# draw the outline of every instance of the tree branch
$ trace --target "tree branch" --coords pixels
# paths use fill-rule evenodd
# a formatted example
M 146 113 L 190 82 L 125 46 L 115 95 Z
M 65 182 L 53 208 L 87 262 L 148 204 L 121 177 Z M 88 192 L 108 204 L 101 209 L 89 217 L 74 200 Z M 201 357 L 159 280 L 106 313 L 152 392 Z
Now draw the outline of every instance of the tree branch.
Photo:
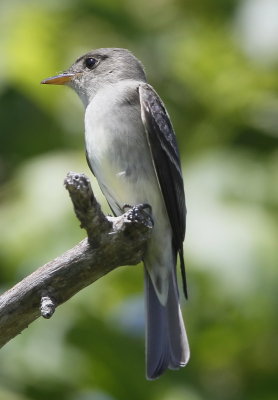
M 0 348 L 40 316 L 50 318 L 54 312 L 56 307 L 66 301 L 79 291 L 114 269 L 122 265 L 135 265 L 142 260 L 147 242 L 150 237 L 153 223 L 151 218 L 141 205 L 135 206 L 126 213 L 119 217 L 106 217 L 103 213 L 93 194 L 88 178 L 84 175 L 70 172 L 65 179 L 65 185 L 71 197 L 76 215 L 81 223 L 81 227 L 86 229 L 88 237 L 71 249 L 38 269 L 9 290 L 0 296 Z

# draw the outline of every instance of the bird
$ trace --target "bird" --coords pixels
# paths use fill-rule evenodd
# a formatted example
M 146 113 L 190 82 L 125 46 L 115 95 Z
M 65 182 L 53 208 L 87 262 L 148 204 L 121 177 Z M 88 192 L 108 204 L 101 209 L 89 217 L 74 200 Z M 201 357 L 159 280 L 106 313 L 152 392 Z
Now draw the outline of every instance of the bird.
M 154 226 L 143 260 L 144 266 L 146 323 L 146 379 L 151 380 L 158 378 L 168 369 L 178 369 L 188 363 L 190 355 L 189 345 L 180 305 L 177 277 L 177 259 L 179 255 L 184 294 L 187 298 L 187 289 L 183 251 L 183 242 L 185 237 L 186 215 L 186 208 L 183 179 L 177 141 L 171 121 L 164 104 L 154 89 L 147 81 L 143 64 L 129 50 L 121 48 L 102 48 L 92 50 L 78 58 L 67 70 L 60 74 L 43 80 L 42 84 L 66 85 L 74 89 L 85 106 L 85 144 L 87 161 L 114 215 L 118 216 L 124 213 L 126 205 L 149 205 Z

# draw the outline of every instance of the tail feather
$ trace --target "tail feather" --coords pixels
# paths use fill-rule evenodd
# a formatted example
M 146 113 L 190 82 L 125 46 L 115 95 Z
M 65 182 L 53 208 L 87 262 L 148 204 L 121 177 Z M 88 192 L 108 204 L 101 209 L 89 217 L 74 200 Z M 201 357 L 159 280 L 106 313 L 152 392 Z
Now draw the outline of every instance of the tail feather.
M 178 369 L 186 364 L 189 359 L 189 347 L 178 299 L 178 292 L 174 270 L 169 283 L 169 289 L 167 302 L 165 306 L 160 303 L 147 269 L 145 267 L 146 305 L 147 321 L 146 332 L 147 374 L 147 378 L 152 380 L 158 378 L 167 368 L 174 369 Z

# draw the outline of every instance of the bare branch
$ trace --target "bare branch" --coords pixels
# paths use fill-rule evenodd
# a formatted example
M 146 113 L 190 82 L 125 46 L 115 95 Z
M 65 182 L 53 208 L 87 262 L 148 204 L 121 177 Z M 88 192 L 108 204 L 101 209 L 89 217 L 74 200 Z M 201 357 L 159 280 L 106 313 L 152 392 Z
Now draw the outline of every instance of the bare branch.
M 45 318 L 50 318 L 54 312 L 56 307 L 66 301 L 79 291 L 109 272 L 122 265 L 135 265 L 142 260 L 147 242 L 151 234 L 152 226 L 152 220 L 148 213 L 144 211 L 144 207 L 136 206 L 120 217 L 105 217 L 94 196 L 88 179 L 85 175 L 71 172 L 65 180 L 65 185 L 70 194 L 74 206 L 75 212 L 81 223 L 81 227 L 86 229 L 88 237 L 74 247 L 52 261 L 39 268 L 12 288 L 0 296 L 0 347 L 17 335 L 31 323 L 41 315 Z

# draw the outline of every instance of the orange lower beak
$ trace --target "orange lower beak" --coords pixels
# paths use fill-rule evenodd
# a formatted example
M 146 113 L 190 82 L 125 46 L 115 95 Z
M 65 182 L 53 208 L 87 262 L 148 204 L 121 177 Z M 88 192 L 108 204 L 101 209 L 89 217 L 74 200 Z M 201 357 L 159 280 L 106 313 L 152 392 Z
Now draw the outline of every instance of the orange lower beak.
M 41 81 L 41 84 L 49 84 L 62 85 L 72 80 L 73 78 L 76 74 L 72 73 L 65 73 L 59 75 L 44 79 L 45 80 Z

